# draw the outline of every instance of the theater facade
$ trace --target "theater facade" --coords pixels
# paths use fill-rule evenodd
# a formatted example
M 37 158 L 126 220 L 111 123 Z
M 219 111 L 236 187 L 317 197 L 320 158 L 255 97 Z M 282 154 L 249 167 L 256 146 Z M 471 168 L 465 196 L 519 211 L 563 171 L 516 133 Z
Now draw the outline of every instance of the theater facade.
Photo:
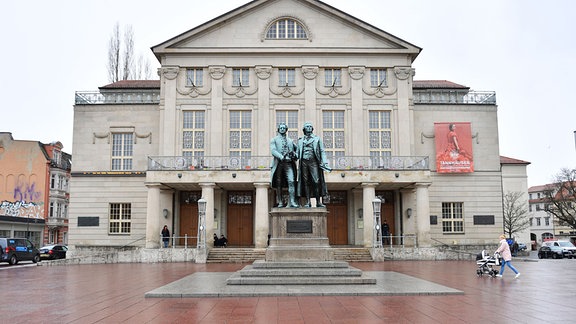
M 503 193 L 509 190 L 527 192 L 526 162 L 500 156 L 496 96 L 493 91 L 475 91 L 458 80 L 414 80 L 416 72 L 412 65 L 420 54 L 419 47 L 322 2 L 313 0 L 260 0 L 245 4 L 151 48 L 161 65 L 158 71 L 160 80 L 121 81 L 100 87 L 96 92 L 76 92 L 74 111 L 73 163 L 71 183 L 69 244 L 73 247 L 121 247 L 160 248 L 160 231 L 165 224 L 176 238 L 171 242 L 177 247 L 196 247 L 199 228 L 207 237 L 209 248 L 213 234 L 227 236 L 229 246 L 265 248 L 270 232 L 269 211 L 276 205 L 275 192 L 270 188 L 271 142 L 281 121 L 289 126 L 288 135 L 295 140 L 301 135 L 304 122 L 312 122 L 315 134 L 322 137 L 332 172 L 325 174 L 329 194 L 324 201 L 328 209 L 327 230 L 330 246 L 375 246 L 375 228 L 386 219 L 391 237 L 383 246 L 423 247 L 493 245 L 503 229 Z M 373 204 L 376 197 L 381 201 L 381 218 L 374 218 Z M 199 222 L 199 200 L 206 208 Z

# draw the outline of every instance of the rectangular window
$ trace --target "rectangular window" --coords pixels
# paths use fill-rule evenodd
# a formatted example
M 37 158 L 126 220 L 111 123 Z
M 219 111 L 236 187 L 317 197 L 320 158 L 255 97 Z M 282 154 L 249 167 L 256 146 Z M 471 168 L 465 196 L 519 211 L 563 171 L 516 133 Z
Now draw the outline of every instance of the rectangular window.
M 371 87 L 387 87 L 386 70 L 384 69 L 371 69 L 370 71 L 370 75 Z
M 391 127 L 391 111 L 369 111 L 369 134 L 370 156 L 377 157 L 391 157 L 391 133 L 392 135 Z
M 191 69 L 187 69 L 186 74 L 187 78 L 186 81 L 186 85 L 189 86 L 198 87 L 202 87 L 203 85 L 203 69 L 199 68 L 189 68 Z
M 51 174 L 50 185 L 50 189 L 56 189 L 56 174 Z
M 111 203 L 109 213 L 109 234 L 131 234 L 131 203 Z
M 133 156 L 133 133 L 113 133 L 112 152 L 112 170 L 132 170 Z
M 247 161 L 251 156 L 251 142 L 252 130 L 251 111 L 230 111 L 229 138 L 229 150 L 230 156 L 243 158 L 242 166 L 246 166 Z
M 284 123 L 288 125 L 288 129 L 287 136 L 296 142 L 298 139 L 299 130 L 298 119 L 298 111 L 294 110 L 277 110 L 276 113 L 276 126 L 280 124 L 280 123 Z
M 545 220 L 545 225 L 548 226 L 550 225 L 550 217 L 546 217 L 544 218 Z
M 51 201 L 49 204 L 49 217 L 53 217 L 55 216 L 54 213 L 54 202 Z
M 236 87 L 248 87 L 249 85 L 249 69 L 245 68 L 235 68 L 234 67 L 232 77 L 233 75 L 233 80 L 232 85 Z
M 330 87 L 337 86 L 341 86 L 341 69 L 325 69 L 325 86 Z
M 539 218 L 536 218 L 536 226 L 541 226 L 541 218 L 537 217 Z
M 463 234 L 464 230 L 463 225 L 464 225 L 463 216 L 463 202 L 443 202 L 442 205 L 442 226 L 444 234 L 449 234 L 454 233 Z
M 330 159 L 334 157 L 344 156 L 345 152 L 345 138 L 344 115 L 344 111 L 322 111 L 323 121 L 322 138 L 327 157 Z
M 279 71 L 279 86 L 283 87 L 294 86 L 295 86 L 295 69 L 291 68 L 280 68 Z
M 183 111 L 183 137 L 182 144 L 183 142 L 182 152 L 183 156 L 192 157 L 203 157 L 205 150 L 205 111 Z M 199 165 L 196 163 L 192 165 Z

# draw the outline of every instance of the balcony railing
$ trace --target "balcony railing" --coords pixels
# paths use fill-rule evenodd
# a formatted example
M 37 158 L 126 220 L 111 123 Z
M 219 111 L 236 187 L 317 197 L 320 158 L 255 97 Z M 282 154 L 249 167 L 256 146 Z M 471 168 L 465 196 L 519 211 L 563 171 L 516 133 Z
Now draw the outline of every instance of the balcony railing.
M 177 156 L 152 156 L 148 158 L 148 171 L 189 170 L 199 171 L 208 170 L 269 170 L 273 159 L 269 156 L 238 157 L 222 156 L 190 157 Z M 395 156 L 385 157 L 365 156 L 349 157 L 342 156 L 329 158 L 329 166 L 334 170 L 429 170 L 429 158 L 426 156 Z
M 440 90 L 414 90 L 414 104 L 485 104 L 496 105 L 496 93 L 492 91 L 470 91 Z
M 50 227 L 60 227 L 65 226 L 65 222 L 66 218 L 64 217 L 48 217 L 46 221 L 46 225 Z
M 145 91 L 147 90 L 135 91 L 108 91 L 103 93 L 96 91 L 90 91 L 76 92 L 75 97 L 75 104 L 82 105 L 105 104 L 158 104 L 160 101 L 160 92 L 156 90 Z

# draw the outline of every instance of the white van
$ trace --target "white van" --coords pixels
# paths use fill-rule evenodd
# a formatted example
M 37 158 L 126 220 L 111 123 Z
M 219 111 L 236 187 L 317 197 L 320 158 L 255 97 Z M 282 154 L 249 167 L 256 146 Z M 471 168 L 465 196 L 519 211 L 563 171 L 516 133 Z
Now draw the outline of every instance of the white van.
M 559 247 L 563 250 L 564 256 L 564 257 L 569 258 L 576 258 L 576 248 L 571 242 L 567 241 L 545 241 L 547 242 L 543 242 L 543 246 L 554 246 Z

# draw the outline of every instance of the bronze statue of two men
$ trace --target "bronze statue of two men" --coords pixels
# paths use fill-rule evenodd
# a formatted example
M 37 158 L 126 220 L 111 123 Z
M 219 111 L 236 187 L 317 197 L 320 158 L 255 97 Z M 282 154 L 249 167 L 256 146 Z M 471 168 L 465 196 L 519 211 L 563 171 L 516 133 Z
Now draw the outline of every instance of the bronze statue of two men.
M 276 189 L 277 203 L 278 208 L 285 207 L 296 208 L 300 207 L 299 198 L 305 198 L 306 200 L 304 207 L 311 208 L 311 198 L 316 198 L 316 207 L 325 207 L 320 198 L 328 195 L 323 171 L 331 171 L 328 165 L 323 143 L 321 139 L 313 133 L 313 124 L 306 122 L 303 127 L 304 136 L 300 137 L 296 143 L 287 136 L 288 126 L 284 123 L 279 124 L 277 129 L 278 133 L 271 141 L 270 146 L 272 155 L 274 159 L 271 169 L 271 187 Z M 284 188 L 287 188 L 289 198 L 286 204 L 284 204 L 283 193 Z M 295 167 L 298 160 L 298 168 Z

